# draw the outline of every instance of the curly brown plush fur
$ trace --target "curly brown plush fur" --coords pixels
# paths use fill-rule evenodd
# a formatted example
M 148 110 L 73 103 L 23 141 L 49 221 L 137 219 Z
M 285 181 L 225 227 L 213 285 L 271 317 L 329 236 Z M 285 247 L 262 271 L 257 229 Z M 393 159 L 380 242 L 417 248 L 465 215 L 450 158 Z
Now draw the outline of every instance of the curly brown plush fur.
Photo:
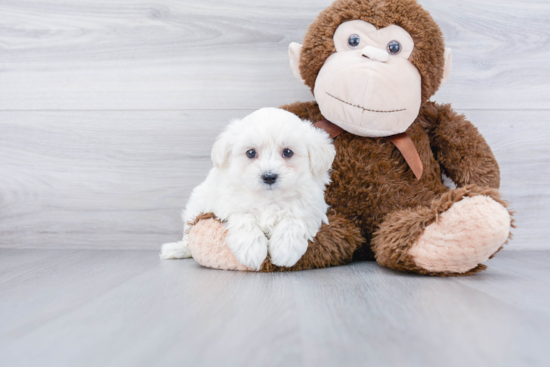
M 300 60 L 300 72 L 306 83 L 313 91 L 318 73 L 329 56 L 336 52 L 333 37 L 338 26 L 344 22 L 354 20 L 364 20 L 380 28 L 395 24 L 407 30 L 414 40 L 415 48 L 409 59 L 418 69 L 422 77 L 422 105 L 419 115 L 407 132 L 415 144 L 424 166 L 424 174 L 421 181 L 416 180 L 401 154 L 391 142 L 384 138 L 366 138 L 347 133 L 340 135 L 335 141 L 337 156 L 333 166 L 332 181 L 326 192 L 327 203 L 337 212 L 354 223 L 361 231 L 366 243 L 355 252 L 354 260 L 369 260 L 375 258 L 371 246 L 374 236 L 378 235 L 377 258 L 381 264 L 400 270 L 412 271 L 424 274 L 430 273 L 419 268 L 408 258 L 403 256 L 388 238 L 389 244 L 382 241 L 386 232 L 380 229 L 385 217 L 392 213 L 396 217 L 406 209 L 415 208 L 417 215 L 426 212 L 413 227 L 424 228 L 433 219 L 431 205 L 434 200 L 442 200 L 450 194 L 442 179 L 443 172 L 460 187 L 474 183 L 480 187 L 498 188 L 500 183 L 499 168 L 490 148 L 474 126 L 462 116 L 453 111 L 449 105 L 440 105 L 427 101 L 439 89 L 444 67 L 444 44 L 442 34 L 439 27 L 428 13 L 414 0 L 338 0 L 320 14 L 310 26 L 305 37 Z M 287 105 L 281 107 L 305 119 L 316 121 L 323 119 L 316 101 Z M 399 246 L 406 249 L 418 238 L 420 232 L 411 233 Z M 397 255 L 401 261 L 385 261 L 388 256 L 393 260 Z M 481 265 L 470 272 L 483 270 Z M 495 197 L 499 194 L 495 192 L 488 196 Z
M 273 265 L 267 258 L 262 265 L 261 272 L 286 271 L 291 271 L 342 265 L 349 263 L 352 259 L 354 252 L 364 243 L 364 239 L 361 235 L 360 230 L 348 220 L 337 214 L 333 209 L 327 214 L 330 225 L 324 224 L 321 227 L 314 240 L 309 242 L 307 256 L 303 256 L 295 265 L 289 268 L 280 267 Z
M 500 181 L 498 165 L 490 148 L 474 126 L 462 116 L 453 111 L 449 106 L 427 102 L 422 107 L 417 119 L 406 132 L 414 142 L 424 166 L 424 174 L 421 181 L 417 180 L 397 148 L 387 138 L 367 138 L 345 133 L 337 137 L 334 142 L 337 152 L 333 165 L 332 182 L 326 190 L 326 201 L 334 210 L 350 220 L 360 229 L 366 244 L 356 251 L 354 260 L 370 260 L 375 257 L 370 244 L 387 214 L 411 208 L 418 208 L 419 228 L 425 228 L 433 219 L 431 206 L 434 199 L 444 200 L 451 193 L 442 180 L 442 170 L 459 186 L 470 184 L 479 184 L 478 190 L 491 187 L 485 194 L 506 206 L 497 192 Z M 281 106 L 304 119 L 315 121 L 323 118 L 315 101 Z M 399 270 L 434 275 L 453 275 L 431 273 L 418 267 L 411 261 L 385 261 L 386 255 L 378 255 L 377 259 L 381 264 Z M 407 249 L 418 237 L 419 233 L 412 233 L 402 248 Z M 390 253 L 397 249 L 390 241 L 383 253 Z M 482 265 L 469 272 L 459 275 L 468 275 L 486 268 Z M 306 262 L 309 255 L 307 251 L 302 260 Z M 383 246 L 379 245 L 373 250 L 382 250 Z
M 444 276 L 468 275 L 487 269 L 481 264 L 467 272 L 460 274 L 437 272 L 431 272 L 421 268 L 416 265 L 408 252 L 410 248 L 424 232 L 427 226 L 435 222 L 441 214 L 450 209 L 452 205 L 466 197 L 472 197 L 481 195 L 488 196 L 505 207 L 509 206 L 500 196 L 498 190 L 491 188 L 484 188 L 474 185 L 469 185 L 458 189 L 449 191 L 432 201 L 431 206 L 420 206 L 393 212 L 387 215 L 384 221 L 375 233 L 372 242 L 378 264 L 402 271 L 413 271 L 420 274 Z
M 320 70 L 329 56 L 336 52 L 333 40 L 334 34 L 339 25 L 347 21 L 356 20 L 363 20 L 372 24 L 379 29 L 394 24 L 406 29 L 414 40 L 415 47 L 409 59 L 418 69 L 422 77 L 422 102 L 427 101 L 440 87 L 444 64 L 444 45 L 442 33 L 439 27 L 428 13 L 414 0 L 337 0 L 329 7 L 323 11 L 309 27 L 305 37 L 301 54 L 300 71 L 302 77 L 313 92 L 315 81 Z
M 367 260 L 376 258 L 380 264 L 397 270 L 437 276 L 468 275 L 486 269 L 479 263 L 463 273 L 443 272 L 431 272 L 418 266 L 408 252 L 426 228 L 455 203 L 468 196 L 484 195 L 506 207 L 497 190 L 500 183 L 499 168 L 490 148 L 474 126 L 461 115 L 453 111 L 449 105 L 442 105 L 427 101 L 440 87 L 444 65 L 444 45 L 441 31 L 429 14 L 414 0 L 337 0 L 333 5 L 324 10 L 308 29 L 300 56 L 300 72 L 306 83 L 313 91 L 318 73 L 328 57 L 336 51 L 333 40 L 334 33 L 341 23 L 352 20 L 363 20 L 381 28 L 394 24 L 402 27 L 413 37 L 415 47 L 409 59 L 420 72 L 422 79 L 422 106 L 416 119 L 406 132 L 416 147 L 424 167 L 423 179 L 417 180 L 399 150 L 387 138 L 367 138 L 344 132 L 335 139 L 336 158 L 333 164 L 332 181 L 326 191 L 326 201 L 332 208 L 329 225 L 324 225 L 300 261 L 291 269 L 281 269 L 271 264 L 267 258 L 261 271 L 297 270 L 344 264 L 352 260 Z M 316 102 L 299 102 L 281 107 L 305 119 L 315 122 L 324 119 Z M 458 189 L 450 191 L 443 182 L 442 173 L 457 183 Z

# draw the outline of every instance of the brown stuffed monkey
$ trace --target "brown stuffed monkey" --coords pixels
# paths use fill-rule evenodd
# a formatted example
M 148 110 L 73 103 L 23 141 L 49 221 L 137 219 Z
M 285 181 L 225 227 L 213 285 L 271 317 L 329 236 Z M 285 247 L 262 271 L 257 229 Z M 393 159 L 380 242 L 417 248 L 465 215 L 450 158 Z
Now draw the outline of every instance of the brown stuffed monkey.
M 295 76 L 311 88 L 316 101 L 295 103 L 281 107 L 331 132 L 337 153 L 333 166 L 332 181 L 326 191 L 326 202 L 330 205 L 329 224 L 324 224 L 302 258 L 292 268 L 280 268 L 265 260 L 261 271 L 300 270 L 346 264 L 354 260 L 376 260 L 380 265 L 398 270 L 440 276 L 471 274 L 486 268 L 481 263 L 493 256 L 509 238 L 512 224 L 511 216 L 498 191 L 500 181 L 499 168 L 490 148 L 474 126 L 449 106 L 428 101 L 449 76 L 451 68 L 451 51 L 445 48 L 441 30 L 428 13 L 414 0 L 338 0 L 320 14 L 309 27 L 302 46 L 296 43 L 290 45 L 291 66 Z M 206 213 L 197 219 L 190 232 L 189 246 L 194 258 L 203 265 L 217 268 L 247 270 L 238 264 L 224 243 L 225 228 L 212 214 Z M 449 189 L 443 182 L 442 174 L 447 175 L 456 185 L 457 189 Z

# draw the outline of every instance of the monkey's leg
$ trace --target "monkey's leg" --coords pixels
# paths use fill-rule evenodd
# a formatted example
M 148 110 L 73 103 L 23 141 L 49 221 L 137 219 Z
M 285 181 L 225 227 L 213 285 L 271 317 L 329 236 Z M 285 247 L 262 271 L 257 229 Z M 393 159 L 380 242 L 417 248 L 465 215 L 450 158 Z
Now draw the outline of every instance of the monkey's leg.
M 190 223 L 191 227 L 189 231 L 189 240 L 188 247 L 194 259 L 200 264 L 207 267 L 229 270 L 255 271 L 238 262 L 226 243 L 227 230 L 219 219 L 212 213 L 202 213 L 195 219 L 194 223 Z
M 359 229 L 351 222 L 332 211 L 328 214 L 329 224 L 322 225 L 314 240 L 309 242 L 308 250 L 295 265 L 289 268 L 275 266 L 269 260 L 269 256 L 263 263 L 260 271 L 265 272 L 302 270 L 341 265 L 351 262 L 354 252 L 364 241 Z M 210 213 L 199 216 L 192 227 L 189 234 L 189 245 L 193 258 L 202 265 L 209 267 L 230 270 L 251 270 L 240 264 L 237 261 L 225 243 L 226 230 L 223 224 Z
M 361 234 L 360 230 L 354 224 L 337 213 L 333 210 L 329 210 L 328 216 L 329 224 L 323 224 L 314 239 L 310 241 L 306 252 L 298 262 L 293 266 L 288 268 L 275 266 L 267 259 L 262 265 L 261 272 L 306 270 L 309 269 L 343 265 L 351 262 L 355 250 L 361 246 L 365 241 Z
M 387 215 L 372 240 L 373 248 L 378 263 L 382 265 L 396 270 L 441 276 L 469 275 L 487 269 L 482 263 L 499 251 L 509 238 L 512 225 L 511 213 L 506 209 L 507 205 L 500 197 L 497 189 L 483 188 L 474 185 L 470 185 L 458 189 L 449 191 L 433 201 L 429 207 L 420 207 L 393 212 Z

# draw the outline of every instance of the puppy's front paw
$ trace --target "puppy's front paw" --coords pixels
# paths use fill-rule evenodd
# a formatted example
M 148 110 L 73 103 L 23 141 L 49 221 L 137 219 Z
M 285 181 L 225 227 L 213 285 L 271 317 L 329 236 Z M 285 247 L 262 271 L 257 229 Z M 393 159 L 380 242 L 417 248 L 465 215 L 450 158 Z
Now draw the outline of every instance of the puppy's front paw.
M 267 256 L 267 239 L 262 231 L 258 228 L 241 228 L 229 229 L 226 241 L 228 246 L 239 263 L 252 269 L 259 270 L 263 262 Z
M 306 251 L 308 247 L 308 235 L 304 233 L 301 227 L 296 226 L 286 227 L 275 230 L 269 242 L 269 253 L 271 262 L 277 266 L 288 267 L 295 265 Z

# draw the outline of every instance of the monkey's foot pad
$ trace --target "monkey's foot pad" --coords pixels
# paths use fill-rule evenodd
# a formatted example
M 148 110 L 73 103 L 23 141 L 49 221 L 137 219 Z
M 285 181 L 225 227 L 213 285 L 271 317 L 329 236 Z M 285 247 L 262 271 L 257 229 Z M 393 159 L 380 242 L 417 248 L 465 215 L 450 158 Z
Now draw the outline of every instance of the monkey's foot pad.
M 410 251 L 415 263 L 425 269 L 436 272 L 447 272 L 464 273 L 490 258 L 508 239 L 511 226 L 511 218 L 507 209 L 488 196 L 482 196 L 466 197 L 456 203 L 448 210 L 440 215 L 439 219 L 427 227 L 424 233 Z
M 227 246 L 225 240 L 227 235 L 227 231 L 223 225 L 219 220 L 211 218 L 198 221 L 191 229 L 189 233 L 189 248 L 195 261 L 206 267 L 228 270 L 255 271 L 237 262 L 236 258 Z

